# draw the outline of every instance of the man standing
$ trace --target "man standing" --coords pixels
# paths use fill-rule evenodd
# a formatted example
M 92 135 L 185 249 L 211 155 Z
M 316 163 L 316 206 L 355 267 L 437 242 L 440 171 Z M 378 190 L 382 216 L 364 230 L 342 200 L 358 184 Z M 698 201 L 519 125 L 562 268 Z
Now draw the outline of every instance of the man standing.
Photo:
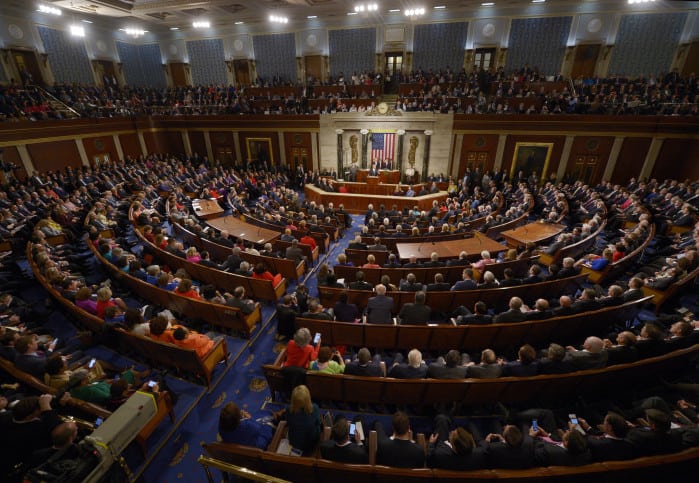
M 365 311 L 366 319 L 366 323 L 381 324 L 391 324 L 392 320 L 393 298 L 386 296 L 386 288 L 384 284 L 380 284 L 375 287 L 376 292 L 376 296 L 369 298 Z

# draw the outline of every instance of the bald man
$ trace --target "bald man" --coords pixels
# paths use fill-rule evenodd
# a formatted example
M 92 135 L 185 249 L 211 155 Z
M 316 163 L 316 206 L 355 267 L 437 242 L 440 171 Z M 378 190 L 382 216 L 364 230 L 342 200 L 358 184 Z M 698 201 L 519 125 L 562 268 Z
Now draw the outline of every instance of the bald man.
M 365 311 L 366 319 L 366 323 L 379 324 L 392 324 L 393 299 L 385 295 L 386 293 L 386 286 L 382 284 L 375 286 L 376 296 L 369 298 Z

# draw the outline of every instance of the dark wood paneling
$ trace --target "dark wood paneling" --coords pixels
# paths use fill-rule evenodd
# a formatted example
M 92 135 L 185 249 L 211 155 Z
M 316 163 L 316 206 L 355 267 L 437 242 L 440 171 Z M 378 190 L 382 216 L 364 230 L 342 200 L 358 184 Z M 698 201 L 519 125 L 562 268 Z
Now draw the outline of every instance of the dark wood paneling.
M 571 72 L 571 76 L 574 80 L 580 77 L 589 78 L 593 77 L 595 68 L 601 47 L 601 44 L 583 44 L 576 46 L 575 51 L 576 49 L 573 66 Z
M 305 153 L 306 155 L 307 162 L 310 162 L 312 150 L 312 138 L 310 133 L 304 132 L 299 132 L 295 133 L 291 132 L 284 133 L 285 153 L 286 165 L 295 169 L 294 160 L 295 153 Z M 275 163 L 280 164 L 279 159 Z
M 100 137 L 86 138 L 82 139 L 83 146 L 87 155 L 88 159 L 92 165 L 93 164 L 94 156 L 108 154 L 111 161 L 118 160 L 118 157 L 114 141 L 112 136 L 98 136 Z
M 699 72 L 699 41 L 693 41 L 689 46 L 689 51 L 687 55 L 685 63 L 683 67 L 682 73 L 682 77 L 687 77 L 693 73 Z
M 502 169 L 509 177 L 516 145 L 518 143 L 553 143 L 553 147 L 546 173 L 540 173 L 539 176 L 543 174 L 548 178 L 552 173 L 556 173 L 559 165 L 563 147 L 565 140 L 564 136 L 510 135 L 507 139 L 503 156 L 503 165 Z M 524 174 L 528 176 L 529 172 Z
M 469 166 L 473 169 L 478 166 L 485 171 L 492 171 L 494 164 L 499 138 L 497 134 L 464 134 L 459 160 L 458 177 L 461 178 Z
M 189 139 L 192 152 L 191 154 L 197 153 L 203 157 L 206 153 L 206 143 L 204 137 L 204 132 L 200 131 L 189 131 Z
M 624 141 L 612 175 L 610 181 L 613 183 L 626 183 L 630 178 L 638 175 L 642 167 L 651 142 L 651 138 L 626 138 Z
M 578 158 L 584 158 L 587 164 L 587 168 L 589 168 L 589 161 L 593 158 L 597 160 L 597 164 L 591 177 L 588 182 L 596 185 L 601 179 L 614 142 L 614 137 L 590 136 L 576 136 L 573 142 L 567 167 L 565 173 L 572 174 L 576 174 L 578 170 L 577 162 Z
M 660 180 L 670 178 L 681 180 L 687 178 L 693 180 L 699 179 L 699 143 L 693 140 L 687 139 L 665 139 L 657 159 L 651 176 Z
M 142 153 L 137 134 L 120 134 L 119 137 L 120 142 L 124 156 L 130 156 L 136 158 L 142 155 Z
M 180 137 L 177 140 L 171 131 L 163 131 L 147 132 L 149 131 L 143 133 L 144 139 L 148 153 L 171 153 L 178 154 L 183 152 L 183 144 L 179 132 L 173 133 Z
M 78 149 L 74 140 L 67 140 L 63 141 L 55 141 L 43 143 L 29 144 L 27 148 L 35 168 L 40 172 L 61 170 L 69 166 L 75 168 L 80 167 L 82 163 Z
M 178 155 L 184 155 L 185 153 L 184 144 L 181 131 L 167 131 L 159 133 L 161 138 L 167 147 L 167 152 L 169 152 Z

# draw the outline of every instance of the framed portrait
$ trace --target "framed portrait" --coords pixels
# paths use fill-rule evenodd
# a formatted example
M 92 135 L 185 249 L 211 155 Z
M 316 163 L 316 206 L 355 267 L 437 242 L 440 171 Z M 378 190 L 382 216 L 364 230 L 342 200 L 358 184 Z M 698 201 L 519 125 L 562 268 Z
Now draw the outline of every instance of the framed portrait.
M 536 172 L 539 178 L 545 180 L 547 175 L 551 154 L 553 150 L 554 143 L 540 143 L 518 142 L 515 147 L 513 160 L 510 172 L 510 179 L 515 179 L 516 174 L 520 171 L 523 171 L 525 177 L 530 176 L 532 172 Z
M 257 161 L 262 162 L 267 161 L 268 165 L 274 165 L 272 142 L 271 138 L 246 138 L 247 157 L 248 161 Z

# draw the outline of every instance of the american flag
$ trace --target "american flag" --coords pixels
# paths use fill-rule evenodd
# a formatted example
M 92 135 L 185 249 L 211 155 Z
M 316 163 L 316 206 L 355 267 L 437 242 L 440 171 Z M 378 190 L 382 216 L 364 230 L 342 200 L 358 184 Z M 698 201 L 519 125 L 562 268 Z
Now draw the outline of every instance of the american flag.
M 393 162 L 395 154 L 395 143 L 396 133 L 374 133 L 372 136 L 372 147 L 371 156 L 372 162 L 380 162 L 386 160 Z

